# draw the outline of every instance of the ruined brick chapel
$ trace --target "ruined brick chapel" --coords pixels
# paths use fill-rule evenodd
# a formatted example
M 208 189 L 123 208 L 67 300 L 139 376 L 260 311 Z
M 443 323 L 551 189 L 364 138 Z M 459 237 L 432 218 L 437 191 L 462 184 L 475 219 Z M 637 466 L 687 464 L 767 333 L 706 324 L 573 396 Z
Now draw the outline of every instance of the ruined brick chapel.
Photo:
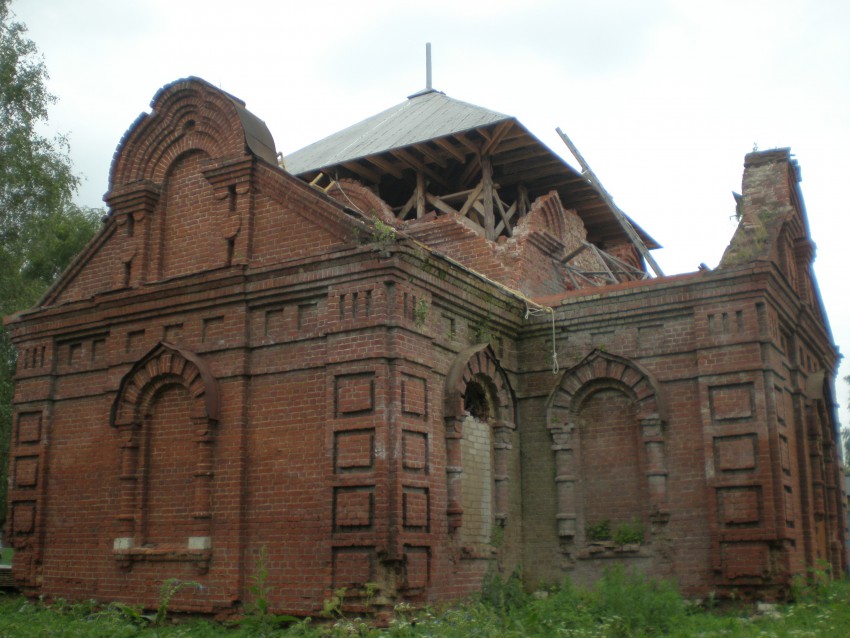
M 15 548 L 13 576 L 27 595 L 122 601 L 156 607 L 162 582 L 171 577 L 201 582 L 203 589 L 184 589 L 171 608 L 215 614 L 250 602 L 250 585 L 261 552 L 269 572 L 269 603 L 280 612 L 313 615 L 335 588 L 346 587 L 348 605 L 362 604 L 366 583 L 375 588 L 372 609 L 453 599 L 477 591 L 488 569 L 506 575 L 519 567 L 530 586 L 563 581 L 590 582 L 614 562 L 675 581 L 683 592 L 782 596 L 794 575 L 816 565 L 846 568 L 833 387 L 838 355 L 819 296 L 798 167 L 788 148 L 750 153 L 745 160 L 738 228 L 718 267 L 670 277 L 650 272 L 646 264 L 656 240 L 613 207 L 603 191 L 537 140 L 517 119 L 425 89 L 388 110 L 281 159 L 269 130 L 240 100 L 195 77 L 164 86 L 120 141 L 111 165 L 107 216 L 100 231 L 37 306 L 5 319 L 19 354 L 11 458 L 9 543 Z

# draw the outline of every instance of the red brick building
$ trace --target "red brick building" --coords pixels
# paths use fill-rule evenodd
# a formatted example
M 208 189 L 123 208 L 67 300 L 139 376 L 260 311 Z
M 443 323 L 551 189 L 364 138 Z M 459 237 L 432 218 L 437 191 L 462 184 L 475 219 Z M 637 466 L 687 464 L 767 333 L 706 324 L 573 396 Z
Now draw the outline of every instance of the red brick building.
M 217 613 L 246 604 L 258 556 L 265 547 L 273 609 L 314 614 L 335 588 L 348 587 L 347 600 L 355 605 L 368 582 L 378 587 L 373 608 L 458 597 L 477 590 L 486 571 L 522 569 L 527 582 L 589 581 L 614 561 L 677 581 L 685 593 L 744 591 L 770 596 L 786 592 L 792 576 L 823 560 L 838 571 L 847 566 L 832 390 L 837 357 L 812 273 L 813 255 L 795 162 L 786 148 L 746 156 L 740 226 L 718 268 L 672 277 L 647 277 L 642 250 L 658 246 L 638 227 L 634 242 L 600 192 L 532 136 L 517 120 L 428 91 L 280 161 L 271 134 L 239 100 L 196 78 L 165 86 L 121 141 L 114 157 L 104 227 L 35 308 L 6 319 L 19 353 L 11 461 L 9 540 L 16 550 L 13 570 L 27 594 L 157 604 L 159 585 L 169 577 L 201 582 L 175 597 L 173 608 Z

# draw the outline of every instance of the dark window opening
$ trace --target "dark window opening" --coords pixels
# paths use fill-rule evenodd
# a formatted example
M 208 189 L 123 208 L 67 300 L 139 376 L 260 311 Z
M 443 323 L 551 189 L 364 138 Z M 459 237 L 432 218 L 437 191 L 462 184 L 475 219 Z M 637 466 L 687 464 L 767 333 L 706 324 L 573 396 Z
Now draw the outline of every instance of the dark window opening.
M 487 420 L 490 415 L 489 404 L 487 394 L 484 388 L 478 382 L 468 382 L 464 395 L 464 410 L 476 419 L 483 421 Z

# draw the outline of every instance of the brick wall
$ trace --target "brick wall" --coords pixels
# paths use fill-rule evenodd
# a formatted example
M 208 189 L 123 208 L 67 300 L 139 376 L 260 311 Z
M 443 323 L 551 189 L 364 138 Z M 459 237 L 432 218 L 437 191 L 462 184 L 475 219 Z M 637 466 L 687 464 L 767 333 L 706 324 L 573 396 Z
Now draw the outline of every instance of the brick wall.
M 513 240 L 488 243 L 448 216 L 417 222 L 407 230 L 433 253 L 404 240 L 381 245 L 333 199 L 247 151 L 238 102 L 195 79 L 166 87 L 123 141 L 113 171 L 110 220 L 37 309 L 8 323 L 19 354 L 12 441 L 9 540 L 16 549 L 14 577 L 28 595 L 114 600 L 154 607 L 167 577 L 199 581 L 203 589 L 181 591 L 172 608 L 212 613 L 241 608 L 248 600 L 258 558 L 265 555 L 272 610 L 314 615 L 336 588 L 345 587 L 351 611 L 364 612 L 366 582 L 380 587 L 372 611 L 387 611 L 400 599 L 422 604 L 473 594 L 490 568 L 506 575 L 520 564 L 529 583 L 592 582 L 614 560 L 675 581 L 689 594 L 745 592 L 781 596 L 793 576 L 825 558 L 838 570 L 846 566 L 834 428 L 822 382 L 835 373 L 836 356 L 818 307 L 780 264 L 762 260 L 689 275 L 571 291 L 556 260 L 585 237 L 579 219 L 553 196 L 540 198 Z M 646 538 L 628 547 L 589 542 L 585 527 L 602 521 L 642 523 Z M 555 314 L 555 344 L 550 314 L 528 315 L 526 302 L 504 285 L 546 297 Z M 797 272 L 808 272 L 810 252 L 795 251 Z M 790 230 L 806 228 L 798 210 Z M 552 374 L 554 348 L 561 370 Z

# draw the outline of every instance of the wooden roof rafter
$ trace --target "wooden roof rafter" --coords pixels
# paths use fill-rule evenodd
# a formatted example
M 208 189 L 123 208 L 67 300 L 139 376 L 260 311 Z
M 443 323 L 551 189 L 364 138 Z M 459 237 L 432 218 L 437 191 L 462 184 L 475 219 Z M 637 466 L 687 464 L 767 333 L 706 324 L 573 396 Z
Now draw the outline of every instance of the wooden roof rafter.
M 433 181 L 438 183 L 447 190 L 452 188 L 444 178 L 425 164 L 425 162 L 415 157 L 410 149 L 396 149 L 390 151 L 390 154 L 404 164 L 416 171 L 423 173 Z
M 438 138 L 432 141 L 435 145 L 439 146 L 452 156 L 456 160 L 460 163 L 465 163 L 466 159 L 466 154 L 453 144 L 451 142 L 449 138 Z

